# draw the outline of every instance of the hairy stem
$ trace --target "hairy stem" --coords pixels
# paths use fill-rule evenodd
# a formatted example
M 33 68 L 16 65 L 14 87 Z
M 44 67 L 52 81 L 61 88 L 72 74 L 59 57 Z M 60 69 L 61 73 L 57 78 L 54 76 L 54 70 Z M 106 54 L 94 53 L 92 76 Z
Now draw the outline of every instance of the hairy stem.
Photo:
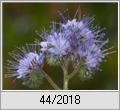
M 69 83 L 68 75 L 68 71 L 69 61 L 67 60 L 63 60 L 63 62 L 61 63 L 63 63 L 62 67 L 63 71 L 63 90 L 68 90 L 68 81 Z
M 68 77 L 68 79 L 70 79 L 76 75 L 77 74 L 77 70 L 73 70 L 73 71 Z
M 68 75 L 68 79 L 70 79 L 76 75 L 80 67 L 80 66 L 76 68 L 75 68 L 72 73 Z
M 68 80 L 69 82 L 68 77 L 68 73 L 66 69 L 64 68 L 63 72 L 64 70 L 64 81 L 63 88 L 64 90 L 68 90 Z
M 45 77 L 54 89 L 59 90 L 61 89 L 58 87 L 58 86 L 50 77 L 46 72 L 42 70 L 42 74 L 43 73 Z

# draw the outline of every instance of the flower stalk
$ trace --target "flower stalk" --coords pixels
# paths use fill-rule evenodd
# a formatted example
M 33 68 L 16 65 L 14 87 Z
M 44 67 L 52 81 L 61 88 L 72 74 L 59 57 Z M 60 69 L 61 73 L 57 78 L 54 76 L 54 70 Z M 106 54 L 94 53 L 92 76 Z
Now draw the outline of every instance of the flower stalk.
M 68 77 L 68 73 L 67 69 L 64 68 L 63 72 L 64 70 L 64 81 L 63 84 L 64 82 L 63 87 L 64 90 L 68 90 L 68 81 L 69 81 Z
M 70 79 L 75 76 L 80 69 L 81 65 L 77 65 L 79 66 L 75 68 L 74 69 L 68 76 L 68 79 Z
M 63 90 L 68 90 L 68 85 L 69 81 L 68 76 L 68 72 L 69 60 L 67 59 L 63 59 L 63 67 L 62 65 L 63 73 Z
M 60 90 L 60 86 L 59 88 L 58 86 L 51 78 L 46 72 L 42 70 L 42 74 L 43 73 L 45 77 L 51 85 L 55 90 Z

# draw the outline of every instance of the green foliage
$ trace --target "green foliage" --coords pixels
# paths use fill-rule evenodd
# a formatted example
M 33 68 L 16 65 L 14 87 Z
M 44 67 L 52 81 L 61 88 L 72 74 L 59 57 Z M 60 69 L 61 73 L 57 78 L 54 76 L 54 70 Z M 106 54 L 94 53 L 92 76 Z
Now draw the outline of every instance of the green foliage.
M 24 85 L 25 85 L 30 88 L 39 88 L 43 81 L 44 75 L 39 71 L 37 70 L 33 70 L 35 71 L 32 71 L 28 77 L 29 78 L 24 79 Z

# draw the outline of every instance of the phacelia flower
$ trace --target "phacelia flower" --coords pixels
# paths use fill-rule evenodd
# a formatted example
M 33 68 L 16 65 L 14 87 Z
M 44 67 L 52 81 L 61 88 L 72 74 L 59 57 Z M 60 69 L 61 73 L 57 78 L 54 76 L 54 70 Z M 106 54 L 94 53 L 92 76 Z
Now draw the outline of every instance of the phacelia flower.
M 37 53 L 30 52 L 28 53 L 27 53 L 23 59 L 20 59 L 17 69 L 17 74 L 18 74 L 17 78 L 19 78 L 23 77 L 28 74 L 29 74 L 32 69 L 36 69 L 40 67 L 38 67 L 43 61 L 43 56 L 42 55 L 38 55 Z
M 73 20 L 69 20 L 66 22 L 59 25 L 61 25 L 61 29 L 64 34 L 66 38 L 70 42 L 70 46 L 71 54 L 72 52 L 75 56 L 76 54 L 80 57 L 79 58 L 83 60 L 81 63 L 81 65 L 83 65 L 89 70 L 96 69 L 99 65 L 103 58 L 105 57 L 106 53 L 104 53 L 104 51 L 108 50 L 103 48 L 106 43 L 108 43 L 108 40 L 102 40 L 105 34 L 103 32 L 104 29 L 100 29 L 100 27 L 98 26 L 92 26 L 94 19 L 95 18 L 90 17 L 86 17 L 78 21 L 75 17 Z
M 108 53 L 110 52 L 106 51 L 110 49 L 104 49 L 104 47 L 108 42 L 108 40 L 104 40 L 105 33 L 102 31 L 106 28 L 100 28 L 100 26 L 95 26 L 93 25 L 94 17 L 84 17 L 80 19 L 75 18 L 71 19 L 67 19 L 64 23 L 64 21 L 61 23 L 56 23 L 56 24 L 60 25 L 58 27 L 58 29 L 56 29 L 57 27 L 53 21 L 51 32 L 50 34 L 45 34 L 48 36 L 44 40 L 39 42 L 39 44 L 41 47 L 41 51 L 46 52 L 48 52 L 48 54 L 63 57 L 67 55 L 67 57 L 70 57 L 71 55 L 75 57 L 77 56 L 78 62 L 80 62 L 80 65 L 84 66 L 87 70 L 97 69 L 97 68 L 100 64 L 105 56 L 106 56 L 106 52 Z M 75 59 L 76 61 L 76 58 Z
M 28 47 L 19 49 L 19 52 L 10 53 L 13 59 L 8 61 L 8 65 L 7 68 L 8 72 L 7 76 L 17 77 L 15 78 L 17 79 L 21 79 L 23 80 L 23 84 L 26 85 L 31 88 L 37 88 L 42 82 L 43 77 L 45 77 L 55 89 L 60 89 L 55 83 L 43 69 L 44 60 L 48 64 L 53 66 L 57 66 L 59 65 L 63 71 L 64 82 L 63 85 L 63 89 L 67 90 L 68 88 L 68 81 L 77 73 L 79 73 L 79 76 L 83 78 L 82 79 L 86 78 L 87 79 L 91 78 L 93 71 L 100 68 L 98 67 L 105 57 L 107 55 L 114 52 L 115 51 L 109 52 L 112 48 L 110 48 L 106 49 L 105 46 L 108 42 L 108 40 L 105 40 L 104 37 L 105 36 L 104 29 L 97 25 L 94 26 L 93 21 L 94 21 L 94 17 L 85 17 L 78 19 L 75 17 L 72 19 L 67 18 L 62 15 L 62 17 L 64 20 L 57 23 L 53 21 L 50 30 L 50 32 L 44 31 L 41 35 L 42 41 L 40 40 L 33 45 L 31 45 L 39 48 L 34 48 L 32 49 Z M 78 11 L 77 12 L 75 15 L 77 15 Z
M 65 33 L 62 33 L 58 32 L 60 33 L 54 32 L 52 33 L 48 36 L 46 41 L 44 41 L 40 42 L 40 44 L 42 48 L 41 47 L 41 51 L 47 51 L 52 55 L 56 55 L 60 56 L 67 55 L 68 52 L 70 48 L 70 44 L 68 40 L 66 38 L 64 34 Z
M 24 47 L 20 49 L 19 50 L 18 54 L 17 52 L 14 52 L 10 53 L 10 54 L 13 59 L 14 60 L 10 59 L 12 60 L 8 60 L 8 67 L 7 65 L 8 72 L 7 77 L 14 77 L 15 75 L 16 79 L 22 79 L 24 84 L 27 82 L 29 82 L 29 87 L 30 85 L 30 81 L 33 81 L 31 82 L 33 86 L 33 82 L 36 87 L 34 80 L 38 81 L 37 80 L 37 78 L 40 79 L 42 79 L 38 77 L 43 77 L 43 75 L 38 72 L 37 74 L 38 69 L 40 72 L 40 68 L 42 68 L 42 65 L 44 64 L 42 64 L 44 60 L 44 55 L 41 53 L 37 53 L 36 50 L 30 50 L 30 49 L 27 45 L 27 48 Z

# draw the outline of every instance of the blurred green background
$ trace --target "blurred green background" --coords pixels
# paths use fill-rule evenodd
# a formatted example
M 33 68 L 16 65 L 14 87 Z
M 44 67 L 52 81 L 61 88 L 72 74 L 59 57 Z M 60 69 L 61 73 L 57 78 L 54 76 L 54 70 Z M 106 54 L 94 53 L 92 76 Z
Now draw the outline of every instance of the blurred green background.
M 69 81 L 69 89 L 74 90 L 114 90 L 118 89 L 118 52 L 117 54 L 118 46 L 118 12 L 117 7 L 118 9 L 117 3 L 3 3 L 3 89 L 8 90 L 27 90 L 31 89 L 27 87 L 22 85 L 21 80 L 17 80 L 13 82 L 14 78 L 5 78 L 4 74 L 6 73 L 6 69 L 5 68 L 7 59 L 9 59 L 8 52 L 14 50 L 16 46 L 22 47 L 25 43 L 33 43 L 33 41 L 39 37 L 35 32 L 36 30 L 41 31 L 43 28 L 48 29 L 51 21 L 56 21 L 60 19 L 58 14 L 57 11 L 59 10 L 63 11 L 67 9 L 69 9 L 69 13 L 71 17 L 73 17 L 75 13 L 78 6 L 80 6 L 82 13 L 82 14 L 95 16 L 95 23 L 107 28 L 106 30 L 106 34 L 105 39 L 109 38 L 110 42 L 108 46 L 108 47 L 113 46 L 116 53 L 112 54 L 107 57 L 106 58 L 107 62 L 103 62 L 100 67 L 103 71 L 97 71 L 96 74 L 93 79 L 84 81 L 80 80 L 80 79 L 77 75 Z M 45 69 L 55 82 L 61 87 L 62 87 L 63 77 L 62 71 L 59 67 L 55 67 L 47 65 L 46 64 Z M 44 82 L 39 89 L 46 90 L 44 89 L 48 90 L 53 89 L 47 81 L 48 80 L 44 80 Z

